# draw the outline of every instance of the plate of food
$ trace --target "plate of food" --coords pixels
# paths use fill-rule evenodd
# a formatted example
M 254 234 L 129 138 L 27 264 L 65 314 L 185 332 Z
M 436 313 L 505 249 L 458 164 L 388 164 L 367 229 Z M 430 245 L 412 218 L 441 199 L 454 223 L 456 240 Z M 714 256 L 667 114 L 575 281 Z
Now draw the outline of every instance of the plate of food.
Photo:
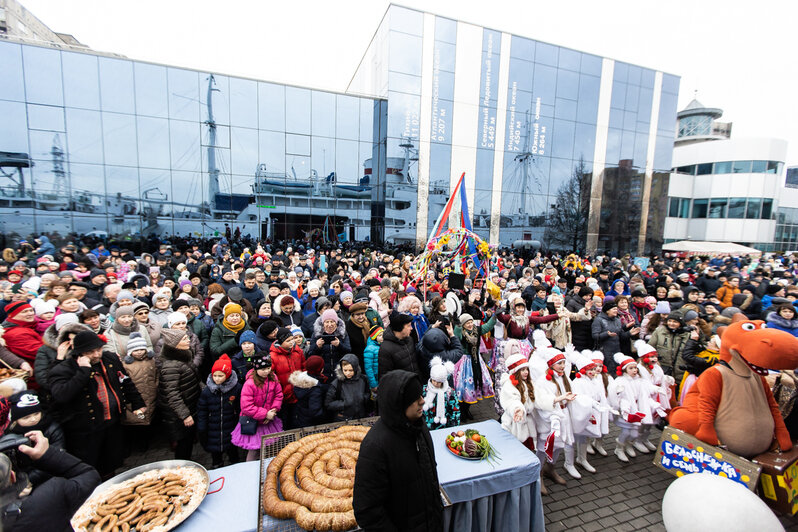
M 156 532 L 171 530 L 186 519 L 199 505 L 207 493 L 209 482 L 207 471 L 201 465 L 194 462 L 181 460 L 169 460 L 144 465 L 120 474 L 97 487 L 89 498 L 72 517 L 71 523 L 74 530 L 81 532 L 91 530 L 145 530 Z
M 477 461 L 485 460 L 489 462 L 493 461 L 498 458 L 497 452 L 490 444 L 487 438 L 476 430 L 470 429 L 451 432 L 447 435 L 445 443 L 448 451 L 462 459 Z

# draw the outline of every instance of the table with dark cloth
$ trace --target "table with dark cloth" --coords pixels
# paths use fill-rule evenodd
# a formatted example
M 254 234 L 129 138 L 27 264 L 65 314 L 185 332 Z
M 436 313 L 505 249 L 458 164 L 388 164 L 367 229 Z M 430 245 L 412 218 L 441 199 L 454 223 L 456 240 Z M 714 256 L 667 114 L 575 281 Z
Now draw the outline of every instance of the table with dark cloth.
M 443 429 L 431 432 L 436 457 L 439 480 L 453 504 L 444 510 L 445 530 L 461 532 L 465 531 L 540 532 L 544 530 L 543 508 L 538 485 L 540 464 L 535 456 L 495 421 L 487 421 L 459 427 L 455 430 L 475 429 L 485 436 L 499 454 L 498 461 L 492 465 L 484 461 L 471 461 L 456 457 L 445 447 L 445 436 L 456 429 Z M 211 482 L 224 476 L 224 485 L 220 491 L 208 495 L 199 507 L 177 530 L 181 532 L 191 531 L 224 530 L 228 532 L 256 531 L 260 482 L 260 463 L 255 460 L 209 471 Z M 264 515 L 263 530 L 301 530 L 291 520 L 278 520 Z M 220 480 L 211 485 L 210 491 L 220 488 Z
M 538 486 L 540 467 L 538 458 L 495 421 L 490 420 L 458 427 L 431 431 L 437 464 L 439 481 L 453 503 L 444 513 L 445 531 L 490 531 L 515 532 L 544 531 L 543 507 Z M 470 461 L 456 456 L 446 448 L 445 439 L 451 431 L 474 429 L 486 437 L 499 456 L 497 461 L 490 463 L 486 461 Z

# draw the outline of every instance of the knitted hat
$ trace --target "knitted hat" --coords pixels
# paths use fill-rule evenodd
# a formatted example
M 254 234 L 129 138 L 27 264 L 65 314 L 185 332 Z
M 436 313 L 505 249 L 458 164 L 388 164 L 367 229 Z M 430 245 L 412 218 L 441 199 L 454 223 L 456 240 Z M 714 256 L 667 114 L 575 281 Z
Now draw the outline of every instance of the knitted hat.
M 256 333 L 250 330 L 244 330 L 240 335 L 238 340 L 238 344 L 240 347 L 243 343 L 248 342 L 255 344 L 256 342 Z
M 672 312 L 668 314 L 667 319 L 669 320 L 673 320 L 678 321 L 681 325 L 683 322 L 683 315 L 678 311 L 672 311 Z
M 596 366 L 596 362 L 589 357 L 584 355 L 583 353 L 575 353 L 571 358 L 572 363 L 575 365 L 577 369 L 576 378 L 581 378 L 582 375 L 586 374 L 587 371 Z
M 280 345 L 293 336 L 289 328 L 283 327 L 279 327 L 277 330 L 276 341 L 278 345 Z
M 636 364 L 636 361 L 632 358 L 624 354 L 619 352 L 614 354 L 613 357 L 617 365 L 617 375 L 619 376 L 623 375 L 624 370 L 627 365 L 632 364 Z
M 133 294 L 128 290 L 121 290 L 118 294 L 116 300 L 118 302 L 122 301 L 127 300 L 134 302 L 135 302 L 135 298 Z
M 196 306 L 202 308 L 203 308 L 203 303 L 199 299 L 193 298 L 188 298 L 190 299 L 186 300 L 188 305 L 191 306 Z
M 164 344 L 169 347 L 174 348 L 178 345 L 183 338 L 187 335 L 187 331 L 183 330 L 175 329 L 162 329 L 161 336 L 164 340 Z
M 242 308 L 240 304 L 234 303 L 229 303 L 224 306 L 223 310 L 224 318 L 228 317 L 232 314 L 237 314 L 242 315 Z
M 670 303 L 667 301 L 658 301 L 655 308 L 654 312 L 657 314 L 670 314 L 671 310 Z
M 555 364 L 560 361 L 565 360 L 565 355 L 561 352 L 553 348 L 549 348 L 544 354 L 548 367 L 551 368 Z
M 614 300 L 614 298 L 612 299 L 608 297 L 609 298 L 605 298 L 605 301 L 602 307 L 602 312 L 606 313 L 610 310 L 614 308 L 617 308 L 617 304 Z
M 290 328 L 291 334 L 294 336 L 302 336 L 304 339 L 304 334 L 302 330 L 299 326 L 293 324 Z
M 189 304 L 188 299 L 183 298 L 179 298 L 172 302 L 171 307 L 173 311 L 178 311 L 181 307 L 185 307 L 189 306 Z
M 167 326 L 172 329 L 174 325 L 178 323 L 187 323 L 187 318 L 185 314 L 181 312 L 173 312 L 168 315 L 167 322 Z
M 330 301 L 327 297 L 323 296 L 320 296 L 316 299 L 315 304 L 315 308 L 317 311 L 322 308 L 326 306 L 330 306 Z
M 181 279 L 179 283 L 179 288 L 181 289 L 185 286 L 187 285 L 190 286 L 193 284 L 190 280 L 186 279 Z
M 11 408 L 10 412 L 12 421 L 16 421 L 26 416 L 37 413 L 42 412 L 42 406 L 37 394 L 28 390 L 18 393 L 11 397 Z
M 227 354 L 222 354 L 214 363 L 211 370 L 211 374 L 212 374 L 218 371 L 224 373 L 225 377 L 228 378 L 232 375 L 232 364 L 230 359 Z
M 139 300 L 133 303 L 132 307 L 134 314 L 144 309 L 149 310 L 150 306 L 145 302 Z
M 79 320 L 76 314 L 72 313 L 66 313 L 57 315 L 54 322 L 56 331 L 60 331 L 65 325 L 72 323 L 79 323 Z
M 237 287 L 233 287 L 228 290 L 227 294 L 228 300 L 237 303 L 242 301 L 243 295 L 241 288 Z
M 684 314 L 683 318 L 684 322 L 686 322 L 690 321 L 699 317 L 698 313 L 693 310 L 687 310 Z
M 105 344 L 105 343 L 98 335 L 91 331 L 81 331 L 75 335 L 72 341 L 72 348 L 70 351 L 70 356 L 78 356 L 89 351 L 102 348 Z
M 320 375 L 324 368 L 324 359 L 317 355 L 313 355 L 308 357 L 306 361 L 306 370 L 309 375 Z
M 13 318 L 21 312 L 33 308 L 27 302 L 21 301 L 16 301 L 6 305 L 5 310 L 7 318 Z
M 126 349 L 126 356 L 124 359 L 124 363 L 130 364 L 134 362 L 132 355 L 134 351 L 142 349 L 147 350 L 148 348 L 146 341 L 139 332 L 132 332 L 129 337 Z M 150 351 L 148 354 L 151 359 L 155 355 Z
M 263 369 L 272 367 L 272 360 L 270 356 L 266 354 L 262 356 L 256 357 L 251 360 L 254 369 Z
M 35 310 L 37 316 L 41 316 L 47 313 L 54 313 L 56 310 L 55 306 L 49 302 L 42 302 L 37 305 Z
M 328 321 L 334 321 L 337 325 L 338 319 L 339 319 L 337 314 L 334 310 L 330 309 L 324 311 L 321 315 L 321 317 L 322 323 Z
M 377 341 L 377 338 L 384 333 L 384 328 L 378 325 L 374 325 L 370 330 L 369 332 L 369 336 L 372 340 Z
M 154 306 L 159 300 L 160 300 L 164 299 L 168 301 L 171 300 L 171 296 L 168 293 L 160 291 L 155 294 L 154 293 L 152 300 Z
M 119 317 L 128 315 L 132 316 L 134 313 L 132 306 L 123 306 L 121 307 L 117 307 L 114 311 L 113 315 L 115 319 L 118 319 Z
M 470 321 L 472 321 L 475 319 L 469 314 L 467 313 L 463 313 L 459 318 L 459 322 L 461 326 L 463 326 Z
M 341 293 L 340 291 L 339 297 L 340 301 L 342 301 L 347 298 L 353 298 L 353 296 L 352 292 L 348 291 L 342 291 Z
M 769 284 L 766 289 L 767 296 L 768 295 L 774 295 L 785 288 L 782 285 L 778 284 Z
M 529 363 L 526 357 L 519 353 L 515 353 L 506 358 L 505 363 L 508 373 L 512 375 L 521 369 L 529 367 Z

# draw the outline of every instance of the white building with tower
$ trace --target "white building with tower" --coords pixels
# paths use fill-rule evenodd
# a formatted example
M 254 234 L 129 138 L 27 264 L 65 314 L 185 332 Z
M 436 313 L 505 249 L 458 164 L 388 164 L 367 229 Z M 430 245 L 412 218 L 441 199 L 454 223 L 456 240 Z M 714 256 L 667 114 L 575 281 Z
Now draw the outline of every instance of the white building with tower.
M 764 251 L 780 249 L 781 244 L 776 243 L 777 212 L 783 195 L 786 203 L 792 203 L 784 192 L 787 140 L 772 138 L 731 139 L 731 123 L 718 122 L 723 110 L 706 107 L 695 99 L 677 114 L 678 126 L 673 155 L 673 166 L 668 189 L 669 202 L 663 237 L 665 243 L 683 240 L 732 242 L 752 246 Z

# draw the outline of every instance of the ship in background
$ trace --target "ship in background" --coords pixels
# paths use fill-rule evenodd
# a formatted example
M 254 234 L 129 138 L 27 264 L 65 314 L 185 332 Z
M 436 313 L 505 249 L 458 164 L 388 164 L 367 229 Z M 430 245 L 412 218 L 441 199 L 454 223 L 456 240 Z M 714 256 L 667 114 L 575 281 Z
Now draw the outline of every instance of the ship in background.
M 384 183 L 374 174 L 371 157 L 362 162 L 362 176 L 354 179 L 339 179 L 335 172 L 322 176 L 313 168 L 303 175 L 269 172 L 266 165 L 261 163 L 255 168 L 249 194 L 220 191 L 220 182 L 230 182 L 217 166 L 217 127 L 213 113 L 214 92 L 218 92 L 213 75 L 208 75 L 205 128 L 209 137 L 206 148 L 207 174 L 189 186 L 201 200 L 178 202 L 170 198 L 168 181 L 163 188 L 152 186 L 138 193 L 104 193 L 81 187 L 81 177 L 70 172 L 66 153 L 61 146 L 60 134 L 55 133 L 49 161 L 33 161 L 27 153 L 0 153 L 0 231 L 25 237 L 32 232 L 65 235 L 71 232 L 114 238 L 179 235 L 212 236 L 224 233 L 227 226 L 264 239 L 292 239 L 318 235 L 325 241 L 368 241 L 373 236 L 372 226 L 376 221 L 385 228 L 380 237 L 391 243 L 415 242 L 416 226 L 418 152 L 411 138 L 403 139 L 401 146 L 404 152 L 403 157 L 386 157 Z M 434 189 L 428 198 L 440 211 L 448 198 L 447 190 Z M 34 163 L 38 166 L 34 185 L 31 176 Z M 48 163 L 52 167 L 48 170 L 40 167 Z

